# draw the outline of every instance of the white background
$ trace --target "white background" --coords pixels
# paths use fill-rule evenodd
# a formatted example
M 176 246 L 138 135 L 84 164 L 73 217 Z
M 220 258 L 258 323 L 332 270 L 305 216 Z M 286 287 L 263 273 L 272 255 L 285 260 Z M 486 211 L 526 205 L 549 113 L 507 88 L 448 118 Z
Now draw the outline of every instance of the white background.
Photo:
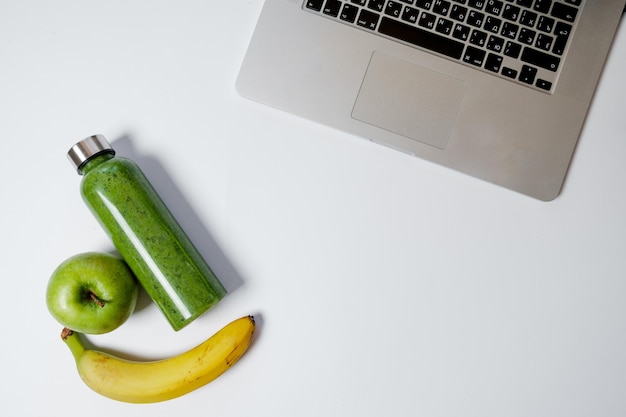
M 1 1 L 0 6 L 0 137 L 2 141 L 1 263 L 3 336 L 0 369 L 1 406 L 6 416 L 170 416 L 184 415 L 288 417 L 405 416 L 445 417 L 626 416 L 626 117 L 626 28 L 621 28 L 560 197 L 547 204 L 455 172 L 242 99 L 234 92 L 235 79 L 262 4 L 261 0 L 194 1 Z M 159 404 L 133 405 L 108 400 L 89 390 L 79 378 L 69 351 L 59 338 L 61 327 L 47 312 L 44 297 L 48 277 L 61 261 L 80 252 L 113 248 L 81 200 L 78 177 L 66 158 L 66 151 L 78 140 L 95 133 L 105 134 L 122 155 L 136 159 L 231 293 L 229 297 L 181 332 L 174 332 L 144 294 L 133 317 L 113 333 L 89 338 L 95 346 L 138 358 L 154 359 L 182 352 L 207 338 L 228 321 L 252 312 L 260 323 L 252 347 L 242 360 L 216 381 L 182 398 Z

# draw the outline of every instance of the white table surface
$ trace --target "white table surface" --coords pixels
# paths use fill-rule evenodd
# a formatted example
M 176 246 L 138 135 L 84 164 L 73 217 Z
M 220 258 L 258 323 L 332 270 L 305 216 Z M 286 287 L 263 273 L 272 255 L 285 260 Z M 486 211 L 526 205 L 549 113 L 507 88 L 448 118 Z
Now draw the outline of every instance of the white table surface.
M 9 416 L 162 416 L 373 417 L 388 416 L 435 417 L 626 416 L 626 135 L 626 27 L 621 28 L 582 135 L 562 195 L 546 204 L 409 156 L 242 99 L 234 91 L 234 82 L 262 4 L 262 0 L 194 1 L 5 1 L 0 2 L 0 137 L 2 141 L 1 279 L 5 288 L 0 306 L 3 323 L 0 387 L 3 413 Z M 216 307 L 180 332 L 174 332 L 144 294 L 134 315 L 118 330 L 89 340 L 98 347 L 145 359 L 174 355 L 202 341 L 231 319 L 251 313 L 258 317 L 258 331 L 250 351 L 231 370 L 209 385 L 178 399 L 158 404 L 131 405 L 106 399 L 88 389 L 79 378 L 69 352 L 59 338 L 61 328 L 47 312 L 44 297 L 48 277 L 60 262 L 76 253 L 113 247 L 79 197 L 79 180 L 64 154 L 76 141 L 95 133 L 104 134 L 122 154 L 138 161 L 231 294 Z

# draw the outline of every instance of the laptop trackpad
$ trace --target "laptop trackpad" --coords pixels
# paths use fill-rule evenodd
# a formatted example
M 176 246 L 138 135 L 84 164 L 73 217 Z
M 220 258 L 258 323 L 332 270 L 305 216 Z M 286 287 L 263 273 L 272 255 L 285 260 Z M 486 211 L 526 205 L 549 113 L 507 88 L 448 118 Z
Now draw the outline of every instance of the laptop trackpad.
M 379 52 L 373 53 L 352 112 L 353 118 L 441 149 L 445 148 L 457 115 L 467 84 L 463 81 Z

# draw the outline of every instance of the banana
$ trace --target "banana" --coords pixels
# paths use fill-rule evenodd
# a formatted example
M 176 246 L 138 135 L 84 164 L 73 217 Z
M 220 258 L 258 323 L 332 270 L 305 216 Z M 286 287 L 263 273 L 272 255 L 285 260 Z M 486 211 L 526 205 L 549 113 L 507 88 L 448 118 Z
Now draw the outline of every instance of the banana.
M 89 387 L 103 396 L 119 401 L 133 403 L 149 403 L 169 400 L 181 396 L 207 384 L 229 369 L 246 352 L 255 329 L 255 322 L 253 316 L 245 316 L 231 322 L 208 339 L 189 351 L 166 359 L 153 361 L 134 361 L 120 358 L 104 352 L 88 349 L 80 338 L 80 334 L 64 328 L 61 336 L 73 354 L 80 376 Z

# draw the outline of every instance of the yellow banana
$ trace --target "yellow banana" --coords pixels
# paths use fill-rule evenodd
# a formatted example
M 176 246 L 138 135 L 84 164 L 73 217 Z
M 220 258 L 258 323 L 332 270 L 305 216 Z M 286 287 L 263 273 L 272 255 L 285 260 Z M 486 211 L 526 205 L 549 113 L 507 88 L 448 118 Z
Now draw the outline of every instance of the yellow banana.
M 247 350 L 255 328 L 254 317 L 245 316 L 231 322 L 208 339 L 189 351 L 167 359 L 152 361 L 133 361 L 119 358 L 107 353 L 86 348 L 78 334 L 65 328 L 61 336 L 69 347 L 74 357 L 81 378 L 93 390 L 107 397 L 120 401 L 134 403 L 145 403 L 169 400 L 183 395 L 209 383 L 231 367 Z

